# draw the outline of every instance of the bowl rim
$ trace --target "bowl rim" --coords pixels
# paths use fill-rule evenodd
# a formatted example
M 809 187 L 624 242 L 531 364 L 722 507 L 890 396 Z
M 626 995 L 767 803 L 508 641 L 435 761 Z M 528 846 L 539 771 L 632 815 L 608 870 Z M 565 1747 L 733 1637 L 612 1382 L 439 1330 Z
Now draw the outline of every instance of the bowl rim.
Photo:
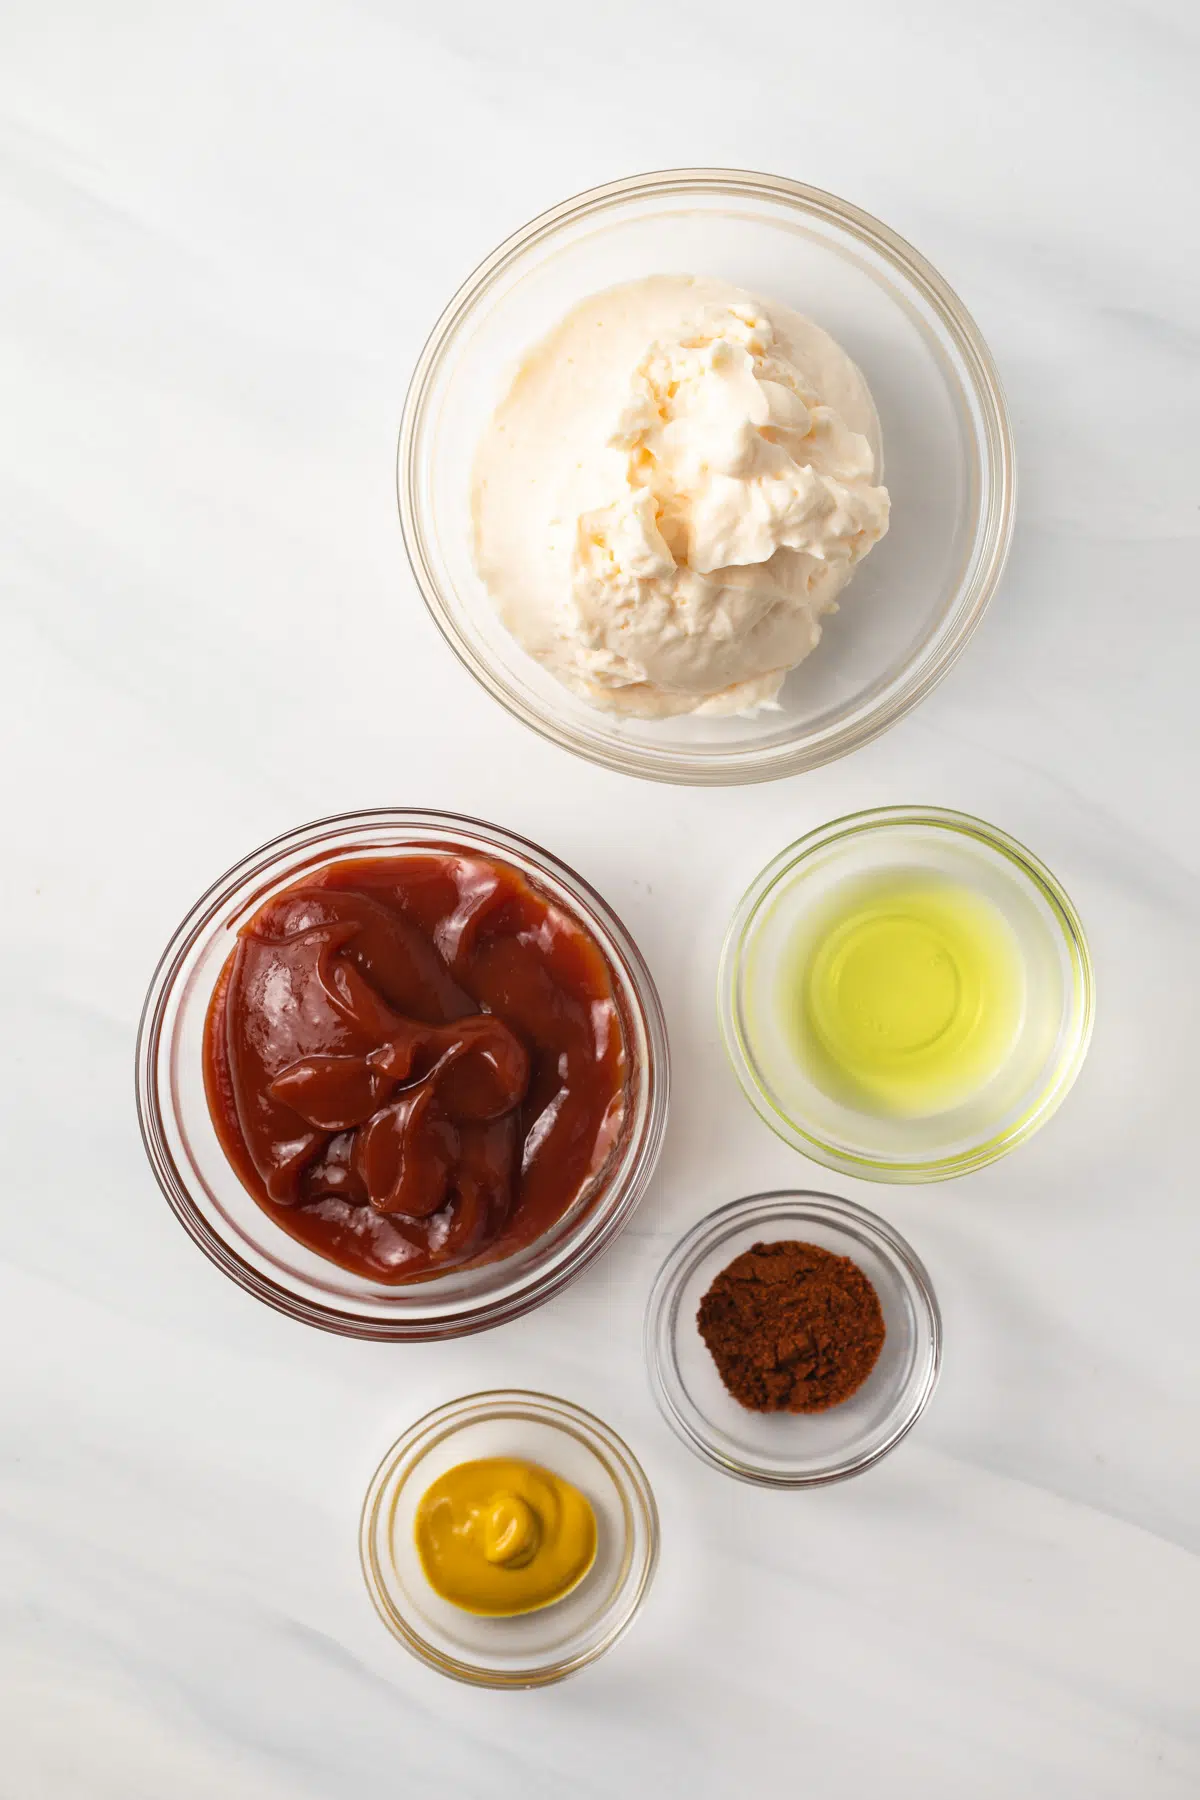
M 742 1090 L 765 1123 L 793 1148 L 836 1172 L 879 1182 L 911 1184 L 947 1180 L 990 1165 L 1028 1140 L 1058 1109 L 1073 1086 L 1087 1054 L 1095 1022 L 1095 973 L 1083 922 L 1064 887 L 1040 859 L 1004 830 L 968 813 L 927 805 L 895 805 L 858 811 L 829 821 L 786 846 L 755 876 L 737 904 L 726 933 L 719 961 L 717 1003 L 722 1040 Z M 926 1158 L 884 1159 L 850 1152 L 831 1144 L 783 1112 L 760 1085 L 741 1025 L 737 1000 L 738 983 L 762 908 L 781 883 L 815 853 L 843 839 L 912 825 L 953 831 L 999 852 L 1047 903 L 1063 937 L 1074 978 L 1073 1003 L 1078 1015 L 1075 1032 L 1056 1058 L 1042 1092 L 1011 1125 L 956 1154 Z
M 472 816 L 432 809 L 372 808 L 325 816 L 272 837 L 230 866 L 206 888 L 171 935 L 155 967 L 142 1008 L 135 1044 L 135 1098 L 141 1140 L 156 1181 L 179 1222 L 212 1263 L 247 1292 L 289 1317 L 342 1336 L 381 1341 L 427 1341 L 468 1335 L 521 1317 L 561 1291 L 609 1247 L 643 1198 L 662 1149 L 669 1105 L 670 1051 L 664 1011 L 651 972 L 631 933 L 596 889 L 564 861 L 528 838 Z M 416 844 L 424 833 L 442 833 L 449 844 L 457 831 L 484 844 L 499 859 L 522 858 L 569 894 L 583 923 L 606 938 L 637 1001 L 647 1051 L 642 1078 L 646 1092 L 645 1121 L 617 1204 L 604 1197 L 579 1221 L 592 1227 L 548 1273 L 530 1269 L 517 1287 L 480 1304 L 465 1297 L 457 1310 L 431 1318 L 388 1316 L 333 1308 L 299 1294 L 251 1264 L 216 1230 L 194 1198 L 168 1139 L 166 1121 L 173 1108 L 158 1079 L 168 1015 L 190 956 L 220 915 L 246 889 L 245 907 L 270 885 L 270 870 L 292 852 L 313 851 L 304 867 L 323 866 L 321 847 L 340 833 L 368 831 L 372 828 L 393 827 Z M 335 846 L 343 854 L 355 854 L 353 840 Z M 397 1291 L 417 1295 L 432 1282 Z M 373 845 L 364 841 L 357 853 L 369 858 Z
M 397 441 L 396 482 L 401 531 L 409 564 L 429 614 L 460 663 L 512 716 L 547 740 L 598 765 L 638 777 L 682 785 L 721 786 L 772 780 L 822 766 L 872 741 L 918 705 L 950 671 L 976 629 L 996 589 L 1010 551 L 1015 515 L 1017 454 L 996 362 L 972 317 L 952 287 L 914 246 L 872 214 L 822 189 L 785 177 L 732 168 L 683 167 L 645 172 L 589 188 L 541 212 L 501 242 L 458 287 L 438 317 L 418 357 L 407 389 Z M 545 711 L 526 704 L 460 632 L 444 602 L 429 550 L 420 497 L 420 477 L 432 390 L 459 331 L 474 306 L 521 259 L 564 226 L 646 196 L 679 197 L 715 191 L 787 202 L 804 214 L 833 223 L 883 259 L 916 290 L 950 336 L 964 367 L 978 410 L 977 430 L 985 440 L 988 480 L 980 487 L 979 516 L 988 522 L 969 583 L 960 585 L 949 615 L 958 621 L 935 655 L 917 659 L 880 700 L 814 742 L 691 753 L 593 740 Z
M 446 1676 L 472 1686 L 510 1690 L 549 1686 L 570 1677 L 606 1653 L 630 1628 L 641 1609 L 656 1572 L 660 1548 L 660 1522 L 654 1492 L 641 1463 L 619 1434 L 595 1414 L 578 1404 L 540 1390 L 499 1387 L 468 1394 L 426 1412 L 397 1439 L 381 1459 L 368 1486 L 360 1514 L 359 1551 L 363 1577 L 375 1609 L 387 1629 L 416 1658 Z M 521 1413 L 572 1434 L 584 1443 L 603 1465 L 620 1493 L 627 1518 L 633 1513 L 646 1535 L 646 1547 L 630 1598 L 596 1643 L 535 1671 L 494 1671 L 438 1650 L 391 1604 L 380 1573 L 375 1541 L 381 1505 L 396 1470 L 400 1470 L 391 1505 L 424 1454 L 456 1431 L 484 1419 Z
M 890 1222 L 853 1201 L 818 1190 L 784 1188 L 750 1194 L 718 1206 L 689 1229 L 671 1249 L 655 1277 L 645 1314 L 644 1351 L 651 1389 L 660 1412 L 676 1436 L 702 1460 L 726 1474 L 754 1485 L 791 1490 L 830 1485 L 867 1471 L 888 1454 L 909 1434 L 930 1401 L 941 1373 L 943 1336 L 941 1311 L 928 1270 L 911 1245 Z M 919 1388 L 888 1437 L 867 1454 L 848 1457 L 819 1470 L 792 1474 L 728 1455 L 694 1423 L 672 1394 L 669 1374 L 673 1373 L 680 1390 L 687 1392 L 677 1372 L 676 1329 L 683 1286 L 697 1264 L 732 1235 L 761 1219 L 764 1225 L 783 1217 L 845 1226 L 850 1221 L 899 1274 L 918 1315 L 918 1338 L 926 1337 L 925 1364 Z M 698 1407 L 691 1406 L 695 1418 L 707 1424 Z

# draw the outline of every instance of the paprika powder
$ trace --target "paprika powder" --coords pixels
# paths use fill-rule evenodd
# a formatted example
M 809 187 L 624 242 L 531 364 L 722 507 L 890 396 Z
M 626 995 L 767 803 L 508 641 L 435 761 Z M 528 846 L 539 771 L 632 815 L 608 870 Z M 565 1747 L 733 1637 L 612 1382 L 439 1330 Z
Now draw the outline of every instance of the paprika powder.
M 696 1322 L 727 1390 L 745 1408 L 761 1412 L 813 1413 L 837 1406 L 852 1396 L 872 1373 L 885 1340 L 885 1322 L 874 1285 L 852 1260 L 810 1243 L 791 1240 L 756 1244 L 735 1258 L 715 1279 L 700 1303 Z

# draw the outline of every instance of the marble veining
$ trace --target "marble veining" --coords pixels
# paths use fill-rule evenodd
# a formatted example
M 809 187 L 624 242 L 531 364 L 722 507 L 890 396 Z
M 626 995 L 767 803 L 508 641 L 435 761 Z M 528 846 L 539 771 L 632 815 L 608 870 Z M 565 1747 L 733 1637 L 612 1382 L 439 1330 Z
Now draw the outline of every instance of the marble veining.
M 391 0 L 218 1 L 202 10 L 11 0 L 0 20 L 0 565 L 5 627 L 5 1212 L 0 1279 L 0 1800 L 331 1800 L 393 1792 L 423 1800 L 600 1800 L 625 1791 L 708 1800 L 801 1788 L 813 1800 L 1186 1800 L 1200 1792 L 1200 1459 L 1195 1205 L 1197 633 L 1196 15 L 1183 1 L 842 8 L 614 5 L 587 13 L 534 0 L 423 10 Z M 766 168 L 830 187 L 915 241 L 962 294 L 995 351 L 1011 404 L 1022 478 L 1014 556 L 988 618 L 948 681 L 896 731 L 836 767 L 767 787 L 705 794 L 632 783 L 566 758 L 510 722 L 462 673 L 427 620 L 404 561 L 390 484 L 399 404 L 422 339 L 451 289 L 502 235 L 567 193 L 620 174 L 692 161 Z M 335 1341 L 270 1314 L 220 1279 L 173 1222 L 144 1163 L 132 1110 L 132 1033 L 157 950 L 204 885 L 257 842 L 322 812 L 396 802 L 478 813 L 549 844 L 599 886 L 638 937 L 660 984 L 675 1048 L 676 1096 L 661 1174 L 635 1222 L 604 1260 L 543 1312 L 483 1338 L 404 1350 Z M 787 839 L 840 811 L 914 799 L 980 812 L 1028 843 L 1059 873 L 1087 921 L 1098 970 L 1100 1022 L 1081 1082 L 1051 1126 L 1006 1163 L 937 1190 L 886 1190 L 828 1177 L 775 1141 L 740 1098 L 717 1041 L 711 978 L 725 920 L 747 879 Z M 357 1569 L 357 1506 L 379 1454 L 418 1411 L 496 1380 L 552 1388 L 605 1415 L 642 1456 L 661 1503 L 665 1551 L 650 1605 L 625 1643 L 575 1683 L 515 1697 L 458 1689 L 407 1659 L 373 1617 Z M 799 1498 L 735 1487 L 688 1455 L 657 1420 L 641 1368 L 640 1321 L 654 1270 L 680 1230 L 735 1194 L 785 1184 L 835 1188 L 891 1216 L 928 1262 L 946 1315 L 946 1373 L 920 1429 L 862 1481 Z

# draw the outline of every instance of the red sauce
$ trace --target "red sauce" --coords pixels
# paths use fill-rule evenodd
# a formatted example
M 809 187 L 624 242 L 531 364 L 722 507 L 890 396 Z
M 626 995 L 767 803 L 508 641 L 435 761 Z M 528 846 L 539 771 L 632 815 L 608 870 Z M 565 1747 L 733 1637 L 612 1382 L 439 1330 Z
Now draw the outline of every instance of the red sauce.
M 344 1268 L 379 1281 L 399 1283 L 506 1256 L 543 1235 L 594 1182 L 620 1134 L 625 1109 L 626 1051 L 608 962 L 590 934 L 510 866 L 472 855 L 438 853 L 345 863 L 319 871 L 269 900 L 243 928 L 209 1004 L 204 1057 L 208 1106 L 226 1155 L 255 1200 L 292 1236 Z

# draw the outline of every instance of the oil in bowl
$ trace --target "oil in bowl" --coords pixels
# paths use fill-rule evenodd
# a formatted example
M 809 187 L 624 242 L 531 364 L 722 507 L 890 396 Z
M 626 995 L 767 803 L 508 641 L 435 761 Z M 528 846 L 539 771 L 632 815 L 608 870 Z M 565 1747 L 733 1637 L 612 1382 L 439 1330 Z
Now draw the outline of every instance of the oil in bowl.
M 1048 870 L 1006 834 L 962 814 L 896 807 L 836 821 L 784 851 L 751 886 L 731 926 L 721 968 L 721 1013 L 726 1042 L 743 1087 L 764 1118 L 794 1146 L 832 1167 L 876 1179 L 917 1181 L 944 1178 L 990 1162 L 1029 1135 L 1058 1105 L 1078 1072 L 1090 1035 L 1093 1005 L 1090 958 L 1075 909 Z
M 1026 1007 L 1025 976 L 1018 942 L 998 906 L 966 886 L 917 867 L 848 879 L 833 892 L 825 908 L 797 925 L 778 998 L 797 1059 L 809 1063 L 814 1080 L 834 1098 L 902 1117 L 939 1112 L 961 1103 L 995 1076 L 1014 1051 Z

